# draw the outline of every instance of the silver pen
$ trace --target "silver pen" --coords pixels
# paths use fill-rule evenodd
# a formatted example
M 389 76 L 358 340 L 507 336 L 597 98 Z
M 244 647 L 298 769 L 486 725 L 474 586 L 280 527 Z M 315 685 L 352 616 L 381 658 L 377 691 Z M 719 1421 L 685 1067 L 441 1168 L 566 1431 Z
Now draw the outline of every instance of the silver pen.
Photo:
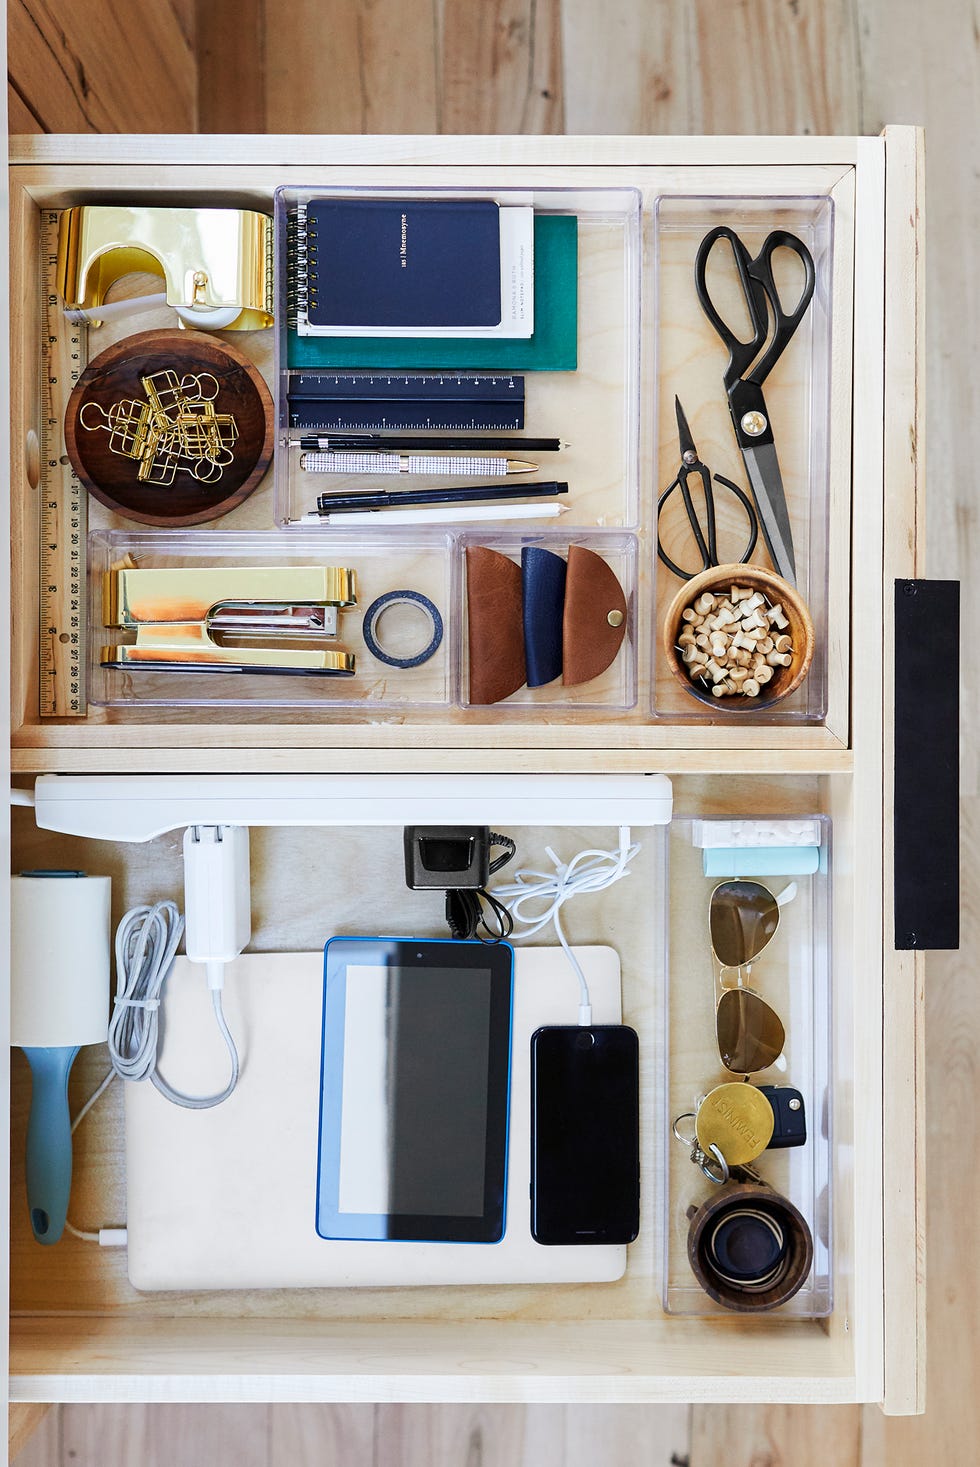
M 402 473 L 455 476 L 478 475 L 493 477 L 527 473 L 536 470 L 537 464 L 527 461 L 503 457 L 479 455 L 416 454 L 373 452 L 304 452 L 299 460 L 305 471 L 319 473 L 398 474 Z

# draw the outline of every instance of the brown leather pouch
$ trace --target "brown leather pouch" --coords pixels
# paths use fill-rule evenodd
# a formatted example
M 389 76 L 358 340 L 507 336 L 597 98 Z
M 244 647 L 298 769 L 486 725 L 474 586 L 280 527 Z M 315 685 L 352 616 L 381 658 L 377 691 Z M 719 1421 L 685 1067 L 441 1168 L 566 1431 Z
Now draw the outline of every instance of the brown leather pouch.
M 469 701 L 474 704 L 491 704 L 506 698 L 523 686 L 526 680 L 522 609 L 522 575 L 520 565 L 498 552 L 479 546 L 466 546 L 469 684 Z
M 626 631 L 627 609 L 626 599 L 617 577 L 601 556 L 582 546 L 571 545 L 568 552 L 567 571 L 563 619 L 563 685 L 572 685 L 587 682 L 606 670 L 618 654 Z

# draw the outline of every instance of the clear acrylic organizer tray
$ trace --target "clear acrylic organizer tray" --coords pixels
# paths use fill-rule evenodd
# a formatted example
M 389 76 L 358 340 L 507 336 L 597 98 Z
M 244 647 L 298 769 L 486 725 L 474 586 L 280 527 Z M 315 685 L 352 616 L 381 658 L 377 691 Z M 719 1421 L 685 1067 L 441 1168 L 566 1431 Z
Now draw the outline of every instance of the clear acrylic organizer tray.
M 397 531 L 316 529 L 287 537 L 275 532 L 200 530 L 93 531 L 89 536 L 90 699 L 94 705 L 115 708 L 238 708 L 256 711 L 292 708 L 311 710 L 357 709 L 395 716 L 413 709 L 467 709 L 492 718 L 495 710 L 536 714 L 550 708 L 580 708 L 618 713 L 636 703 L 636 540 L 628 534 L 538 535 L 467 534 L 434 528 L 414 532 L 403 527 Z M 357 604 L 339 612 L 336 641 L 317 643 L 355 653 L 354 676 L 102 666 L 102 648 L 134 642 L 133 632 L 104 627 L 103 584 L 104 574 L 130 557 L 134 568 L 154 569 L 243 567 L 342 566 L 355 571 Z M 624 641 L 610 667 L 590 682 L 566 688 L 558 681 L 546 687 L 522 690 L 498 705 L 470 705 L 467 692 L 465 546 L 478 543 L 520 561 L 521 545 L 536 544 L 566 556 L 571 541 L 599 553 L 619 579 L 628 607 Z M 434 606 L 441 624 L 441 640 L 432 654 L 415 666 L 391 666 L 369 647 L 363 622 L 378 598 L 400 591 L 419 593 Z M 430 644 L 433 623 L 422 607 L 403 601 L 371 617 L 377 647 L 400 660 L 410 661 Z
M 275 277 L 276 303 L 274 393 L 276 401 L 275 524 L 292 531 L 302 527 L 302 516 L 315 510 L 317 493 L 347 486 L 375 490 L 405 487 L 404 477 L 329 475 L 302 470 L 298 439 L 317 430 L 290 426 L 289 395 L 291 383 L 316 369 L 290 367 L 290 336 L 284 304 L 289 296 L 287 236 L 290 213 L 314 198 L 492 199 L 502 204 L 531 205 L 540 214 L 574 216 L 577 220 L 577 365 L 576 370 L 495 372 L 489 365 L 476 368 L 482 375 L 523 375 L 526 393 L 525 436 L 556 438 L 568 445 L 556 453 L 511 450 L 511 456 L 530 458 L 539 468 L 528 479 L 567 481 L 570 493 L 560 501 L 569 508 L 562 525 L 568 529 L 635 528 L 639 518 L 641 192 L 633 188 L 435 188 L 377 187 L 373 188 L 279 188 L 275 197 Z M 467 480 L 418 475 L 410 480 L 415 489 L 446 486 Z M 400 371 L 368 369 L 365 375 L 397 377 Z M 458 367 L 440 376 L 474 375 Z
M 89 536 L 90 699 L 104 706 L 214 707 L 322 709 L 325 715 L 337 707 L 362 707 L 366 709 L 445 707 L 452 700 L 449 608 L 453 603 L 451 539 L 443 533 L 404 533 L 397 537 L 322 530 L 286 538 L 277 532 L 102 531 Z M 351 567 L 355 572 L 357 605 L 340 611 L 336 645 L 356 654 L 356 673 L 352 676 L 120 669 L 101 666 L 100 647 L 133 639 L 119 630 L 103 630 L 102 574 L 129 554 L 140 568 L 323 565 Z M 405 588 L 424 594 L 437 608 L 445 629 L 440 644 L 431 657 L 414 668 L 392 667 L 370 653 L 363 635 L 363 614 L 380 595 Z M 378 617 L 378 641 L 390 654 L 409 659 L 429 641 L 431 632 L 424 615 L 410 607 L 400 607 L 397 620 L 389 612 L 383 638 Z
M 820 831 L 819 870 L 811 876 L 774 876 L 745 872 L 746 879 L 757 879 L 778 897 L 791 880 L 797 883 L 797 895 L 781 908 L 779 926 L 770 944 L 752 966 L 747 982 L 779 1015 L 786 1031 L 785 1062 L 749 1076 L 753 1084 L 792 1085 L 803 1094 L 808 1137 L 805 1146 L 765 1151 L 752 1168 L 802 1212 L 813 1238 L 813 1265 L 800 1291 L 784 1304 L 757 1316 L 764 1322 L 780 1318 L 821 1318 L 833 1307 L 831 1034 L 830 907 L 831 821 L 812 816 Z M 695 1109 L 698 1099 L 718 1084 L 740 1080 L 721 1063 L 714 1034 L 718 966 L 711 949 L 708 930 L 708 897 L 722 878 L 703 875 L 702 850 L 693 844 L 695 820 L 681 815 L 670 826 L 669 857 L 670 922 L 664 1027 L 668 1040 L 664 1081 L 666 1126 L 664 1186 L 664 1308 L 669 1314 L 732 1317 L 732 1311 L 713 1301 L 700 1287 L 688 1261 L 689 1209 L 701 1207 L 718 1190 L 691 1160 L 689 1149 L 669 1134 L 674 1119 Z
M 830 403 L 831 399 L 834 203 L 828 196 L 665 197 L 658 197 L 651 225 L 654 268 L 654 360 L 655 406 L 650 554 L 654 573 L 652 707 L 654 719 L 735 727 L 739 724 L 814 724 L 828 714 L 828 646 L 847 637 L 847 626 L 831 624 L 848 610 L 842 602 L 830 606 L 831 502 Z M 798 328 L 763 384 L 791 523 L 798 587 L 814 621 L 816 646 L 812 665 L 800 688 L 768 710 L 717 707 L 709 712 L 677 683 L 660 652 L 660 632 L 667 609 L 683 583 L 657 559 L 657 498 L 676 476 L 680 460 L 674 396 L 682 403 L 702 462 L 749 493 L 748 475 L 734 436 L 723 380 L 728 350 L 702 311 L 695 288 L 695 261 L 701 240 L 718 224 L 732 227 L 754 257 L 772 230 L 787 230 L 800 238 L 813 256 L 816 280 L 812 301 Z M 730 247 L 720 239 L 709 256 L 707 287 L 718 312 L 743 341 L 752 337 Z M 729 490 L 715 484 L 719 563 L 741 560 L 747 541 L 745 513 Z M 701 569 L 679 490 L 665 504 L 659 530 L 668 553 L 677 564 L 693 572 Z M 803 278 L 802 264 L 789 249 L 774 253 L 773 269 L 782 302 L 790 309 L 796 304 Z M 752 561 L 768 568 L 769 560 L 761 531 Z M 695 480 L 693 494 L 703 516 L 700 487 Z
M 486 713 L 496 708 L 514 715 L 527 714 L 547 717 L 551 710 L 575 708 L 596 711 L 625 712 L 634 706 L 637 700 L 636 593 L 637 542 L 634 535 L 608 533 L 581 534 L 545 533 L 534 535 L 497 531 L 489 535 L 460 534 L 458 546 L 460 573 L 457 579 L 457 619 L 461 632 L 457 642 L 459 700 L 464 709 Z M 533 688 L 526 685 L 502 701 L 488 706 L 470 702 L 466 598 L 465 550 L 467 545 L 488 547 L 520 564 L 522 548 L 534 545 L 566 558 L 571 542 L 598 554 L 616 575 L 625 597 L 627 609 L 624 638 L 618 652 L 606 670 L 588 682 L 566 686 L 559 680 Z
M 830 386 L 846 399 L 847 378 L 831 339 L 833 202 L 825 196 L 788 198 L 645 196 L 633 188 L 497 189 L 346 190 L 361 197 L 407 194 L 528 200 L 542 211 L 574 213 L 579 221 L 579 350 L 577 371 L 527 373 L 527 433 L 560 436 L 570 447 L 539 458 L 538 478 L 568 479 L 571 492 L 558 501 L 567 512 L 545 529 L 501 520 L 472 525 L 370 526 L 284 525 L 312 509 L 316 494 L 330 489 L 436 487 L 435 479 L 305 474 L 286 421 L 287 332 L 282 304 L 286 212 L 295 203 L 327 190 L 281 189 L 276 198 L 280 303 L 276 327 L 241 342 L 274 387 L 278 425 L 274 466 L 263 485 L 224 519 L 199 531 L 123 529 L 124 520 L 92 502 L 93 579 L 117 548 L 139 544 L 141 556 L 224 556 L 243 534 L 266 561 L 331 560 L 340 555 L 362 569 L 359 607 L 341 616 L 351 650 L 360 653 L 355 678 L 252 677 L 116 672 L 98 666 L 102 638 L 98 586 L 91 589 L 92 704 L 137 709 L 230 706 L 250 710 L 255 721 L 273 721 L 276 709 L 394 711 L 432 708 L 442 720 L 491 723 L 534 715 L 565 725 L 614 713 L 631 725 L 710 725 L 724 735 L 740 726 L 811 725 L 827 721 L 829 688 L 834 688 L 835 733 L 846 727 L 848 622 L 846 513 L 851 486 L 830 474 L 840 456 L 828 442 Z M 700 310 L 694 287 L 694 255 L 707 229 L 730 222 L 753 250 L 773 227 L 785 227 L 801 235 L 815 256 L 818 284 L 810 310 L 765 387 L 791 509 L 800 578 L 816 627 L 816 656 L 802 687 L 768 709 L 706 707 L 674 680 L 660 651 L 660 627 L 667 604 L 681 584 L 656 559 L 656 495 L 676 473 L 679 455 L 673 405 L 675 392 L 685 405 L 700 453 L 714 471 L 746 483 L 722 388 L 725 350 Z M 520 691 L 497 705 L 476 705 L 468 698 L 463 547 L 481 542 L 519 556 L 521 543 L 566 546 L 571 541 L 607 546 L 629 584 L 630 612 L 627 642 L 612 669 L 594 684 Z M 382 590 L 413 583 L 422 591 L 432 582 L 445 624 L 444 642 L 435 657 L 415 669 L 396 670 L 372 661 L 359 634 L 361 611 Z M 682 501 L 676 493 L 664 515 L 665 539 L 674 546 Z M 718 492 L 722 548 L 731 542 L 728 495 Z M 119 337 L 111 322 L 96 333 L 97 349 Z M 427 559 L 424 572 L 413 570 L 419 555 Z

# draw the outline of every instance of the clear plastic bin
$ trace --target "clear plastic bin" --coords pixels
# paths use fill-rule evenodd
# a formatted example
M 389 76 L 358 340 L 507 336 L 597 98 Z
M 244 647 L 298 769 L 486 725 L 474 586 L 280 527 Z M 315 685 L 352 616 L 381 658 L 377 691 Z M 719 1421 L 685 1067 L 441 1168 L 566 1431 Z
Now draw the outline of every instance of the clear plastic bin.
M 149 532 L 103 532 L 89 536 L 90 629 L 90 698 L 105 706 L 216 707 L 268 708 L 362 706 L 366 708 L 445 707 L 451 700 L 451 537 L 437 533 L 381 537 L 323 530 L 295 536 L 214 531 L 199 533 L 160 530 Z M 212 672 L 181 672 L 147 669 L 122 670 L 100 666 L 101 646 L 133 639 L 119 630 L 103 630 L 102 574 L 129 553 L 141 568 L 181 567 L 338 565 L 355 569 L 357 605 L 340 612 L 336 645 L 356 654 L 355 676 Z M 375 600 L 389 591 L 407 589 L 423 593 L 437 608 L 445 628 L 440 645 L 429 659 L 411 668 L 394 667 L 378 660 L 368 649 L 363 634 L 363 615 Z M 399 626 L 378 639 L 391 654 L 409 658 L 428 638 L 423 617 L 407 607 L 400 609 Z
M 651 554 L 655 577 L 652 700 L 653 716 L 674 722 L 780 724 L 816 723 L 826 717 L 829 625 L 828 604 L 831 493 L 829 439 L 831 368 L 834 204 L 830 197 L 662 197 L 657 200 L 654 220 L 656 352 L 655 478 L 651 503 Z M 817 651 L 802 687 L 778 704 L 766 710 L 706 709 L 678 684 L 659 653 L 660 630 L 666 610 L 682 583 L 657 558 L 656 498 L 676 476 L 680 461 L 674 402 L 681 400 L 702 462 L 748 492 L 748 478 L 732 427 L 723 380 L 728 351 L 702 311 L 695 288 L 695 259 L 702 238 L 720 223 L 733 228 L 754 256 L 771 230 L 783 229 L 800 237 L 814 258 L 816 282 L 812 301 L 797 331 L 763 384 L 793 533 L 798 588 L 814 620 Z M 730 249 L 719 240 L 709 258 L 708 287 L 719 313 L 743 339 L 752 337 Z M 719 562 L 740 560 L 747 542 L 745 513 L 729 490 L 715 485 Z M 665 506 L 659 532 L 672 559 L 685 569 L 700 571 L 680 493 L 676 490 Z M 803 280 L 802 264 L 786 249 L 774 256 L 774 271 L 784 304 L 792 308 Z M 770 565 L 761 531 L 752 562 Z
M 459 701 L 463 707 L 486 711 L 491 708 L 542 715 L 559 708 L 622 711 L 632 708 L 637 701 L 636 598 L 637 543 L 634 535 L 600 534 L 587 535 L 541 534 L 535 536 L 497 533 L 488 535 L 462 534 L 458 541 L 459 573 L 457 584 L 457 624 L 461 632 L 457 642 Z M 560 679 L 540 687 L 522 687 L 505 700 L 489 706 L 470 702 L 466 595 L 465 546 L 484 546 L 505 555 L 520 565 L 522 548 L 534 545 L 567 558 L 570 543 L 585 547 L 601 557 L 614 572 L 625 595 L 627 610 L 624 636 L 619 651 L 607 669 L 589 682 L 565 686 Z
M 316 197 L 492 199 L 502 204 L 531 204 L 537 213 L 573 215 L 578 219 L 578 359 L 576 371 L 525 371 L 525 435 L 558 438 L 568 445 L 557 453 L 511 453 L 535 461 L 540 468 L 529 479 L 568 481 L 568 528 L 632 528 L 639 522 L 639 482 L 641 193 L 634 188 L 496 188 L 491 185 L 483 188 L 280 188 L 276 193 L 276 327 L 275 389 L 277 416 L 274 516 L 277 526 L 293 529 L 304 514 L 315 510 L 317 494 L 329 488 L 391 489 L 391 476 L 327 475 L 307 472 L 300 467 L 299 438 L 316 430 L 290 427 L 289 385 L 300 373 L 288 365 L 287 311 L 287 224 L 290 211 Z M 467 481 L 421 476 L 412 478 L 412 487 L 427 488 Z
M 481 544 L 519 560 L 521 545 L 535 544 L 567 556 L 570 536 L 487 534 L 429 531 L 348 532 L 325 528 L 287 537 L 272 533 L 209 531 L 112 531 L 91 533 L 89 540 L 90 699 L 94 704 L 111 707 L 228 708 L 360 708 L 382 710 L 469 707 L 467 688 L 465 545 Z M 102 647 L 133 641 L 131 633 L 103 626 L 102 590 L 104 573 L 128 556 L 139 568 L 332 565 L 350 567 L 356 574 L 357 605 L 340 611 L 336 646 L 356 655 L 355 675 L 337 676 L 104 667 L 101 662 Z M 623 587 L 628 610 L 624 642 L 610 668 L 590 682 L 565 688 L 560 681 L 542 688 L 525 688 L 494 708 L 537 710 L 571 706 L 617 712 L 635 705 L 637 664 L 635 634 L 636 540 L 631 534 L 570 537 L 603 557 Z M 397 667 L 378 659 L 365 638 L 364 619 L 378 597 L 402 590 L 422 594 L 437 610 L 443 631 L 438 648 L 416 667 Z M 432 621 L 418 605 L 402 603 L 381 611 L 374 625 L 376 645 L 397 658 L 411 661 L 430 641 Z
M 798 894 L 781 909 L 778 931 L 752 968 L 749 985 L 776 1010 L 786 1029 L 785 1070 L 777 1064 L 750 1077 L 754 1084 L 793 1085 L 804 1097 L 808 1141 L 800 1147 L 764 1151 L 752 1169 L 801 1211 L 812 1233 L 814 1253 L 810 1274 L 797 1295 L 760 1319 L 824 1317 L 832 1310 L 832 1163 L 830 905 L 831 821 L 813 816 L 820 829 L 819 870 L 812 876 L 756 876 L 777 896 L 793 880 Z M 714 1010 L 717 994 L 717 969 L 708 934 L 708 897 L 721 878 L 703 876 L 702 851 L 693 844 L 694 821 L 680 816 L 671 824 L 669 846 L 670 926 L 664 1026 L 668 1039 L 664 1079 L 667 1135 L 664 1193 L 664 1308 L 671 1314 L 729 1316 L 732 1312 L 712 1300 L 700 1287 L 687 1258 L 688 1208 L 697 1208 L 717 1190 L 691 1160 L 689 1150 L 668 1133 L 671 1124 L 716 1085 L 740 1079 L 723 1066 L 716 1047 Z
M 194 531 L 127 529 L 125 519 L 91 502 L 93 574 L 120 547 L 139 545 L 142 556 L 186 556 L 199 563 L 224 555 L 245 534 L 265 559 L 293 564 L 311 554 L 321 564 L 340 554 L 362 569 L 359 609 L 342 617 L 350 650 L 361 653 L 354 679 L 249 678 L 188 675 L 119 673 L 93 667 L 91 702 L 119 708 L 239 706 L 253 722 L 272 721 L 277 708 L 378 710 L 441 709 L 444 721 L 494 723 L 535 714 L 566 726 L 608 712 L 634 727 L 662 723 L 718 727 L 820 724 L 827 716 L 829 668 L 847 665 L 846 537 L 830 535 L 830 506 L 849 503 L 850 484 L 831 484 L 828 433 L 831 372 L 844 370 L 831 353 L 833 202 L 827 196 L 722 198 L 643 194 L 634 188 L 496 189 L 280 189 L 276 196 L 278 314 L 275 328 L 235 338 L 273 385 L 277 416 L 275 466 L 259 489 L 226 516 Z M 559 437 L 570 445 L 556 454 L 536 454 L 540 470 L 529 478 L 567 480 L 571 491 L 558 502 L 568 511 L 549 528 L 500 520 L 475 525 L 369 526 L 286 525 L 312 510 L 318 493 L 329 490 L 427 488 L 448 480 L 313 474 L 300 469 L 299 431 L 288 427 L 284 245 L 287 213 L 293 205 L 325 192 L 342 196 L 494 197 L 503 202 L 530 201 L 540 212 L 576 215 L 579 235 L 578 370 L 526 374 L 528 435 Z M 675 393 L 685 406 L 701 455 L 714 471 L 746 483 L 722 388 L 725 349 L 701 312 L 694 288 L 693 261 L 704 232 L 721 221 L 733 224 L 751 249 L 774 227 L 790 228 L 805 240 L 816 260 L 817 286 L 811 308 L 765 388 L 791 510 L 800 584 L 816 624 L 816 653 L 808 677 L 789 698 L 767 709 L 705 707 L 673 678 L 660 652 L 660 622 L 680 583 L 656 559 L 656 495 L 676 474 L 679 456 L 673 406 Z M 472 704 L 467 690 L 464 547 L 481 542 L 518 555 L 522 543 L 565 546 L 572 540 L 608 550 L 622 571 L 631 609 L 626 645 L 610 672 L 593 684 L 522 691 L 494 706 Z M 438 654 L 417 669 L 397 670 L 372 662 L 359 634 L 361 609 L 384 590 L 407 586 L 423 591 L 433 578 L 446 632 Z M 722 549 L 739 539 L 728 494 L 717 494 Z M 99 585 L 92 586 L 91 657 L 97 665 L 102 641 Z M 91 334 L 93 354 L 126 333 L 126 324 L 111 322 Z M 664 515 L 664 537 L 675 549 L 682 501 L 676 493 Z M 140 326 L 170 324 L 152 312 Z M 414 567 L 419 556 L 427 557 L 424 575 Z

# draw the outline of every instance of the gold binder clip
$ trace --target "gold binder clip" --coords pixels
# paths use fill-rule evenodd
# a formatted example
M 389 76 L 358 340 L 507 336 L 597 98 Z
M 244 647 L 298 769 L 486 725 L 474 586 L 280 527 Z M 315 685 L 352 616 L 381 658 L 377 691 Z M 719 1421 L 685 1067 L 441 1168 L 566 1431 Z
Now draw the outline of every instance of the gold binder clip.
M 118 401 L 107 410 L 95 402 L 84 403 L 79 415 L 79 424 L 88 431 L 107 430 L 109 451 L 138 462 L 137 481 L 165 486 L 173 484 L 177 471 L 188 472 L 201 483 L 215 483 L 234 459 L 232 449 L 238 437 L 237 424 L 232 414 L 216 414 L 213 404 L 220 387 L 212 373 L 179 375 L 170 367 L 140 378 L 147 400 L 126 399 Z
M 176 309 L 183 325 L 207 329 L 253 330 L 268 327 L 273 323 L 272 274 L 273 218 L 252 210 L 208 208 L 163 208 L 111 205 L 81 205 L 64 210 L 60 218 L 57 275 L 58 288 L 67 309 L 92 312 L 101 305 L 110 286 L 125 274 L 145 272 L 164 277 L 167 302 Z
M 112 668 L 196 671 L 303 673 L 336 676 L 355 674 L 355 655 L 343 649 L 311 645 L 337 639 L 340 610 L 356 605 L 356 576 L 351 568 L 311 566 L 172 568 L 142 569 L 123 563 L 103 574 L 103 617 L 105 626 L 135 635 L 135 641 L 102 647 L 101 665 Z

